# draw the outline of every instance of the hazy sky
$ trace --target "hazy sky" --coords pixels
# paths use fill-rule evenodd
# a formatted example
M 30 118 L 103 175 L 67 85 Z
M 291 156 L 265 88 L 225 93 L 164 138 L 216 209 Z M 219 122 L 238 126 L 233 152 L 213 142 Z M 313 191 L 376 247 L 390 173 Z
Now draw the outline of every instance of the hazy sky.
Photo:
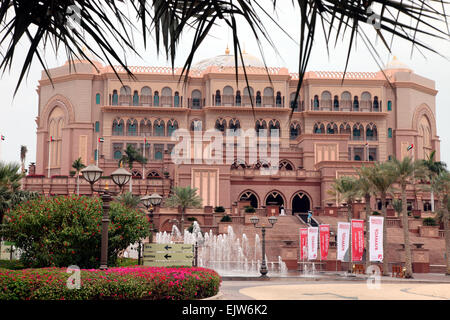
M 26 163 L 34 162 L 36 157 L 36 121 L 38 102 L 38 97 L 36 92 L 42 69 L 37 60 L 33 63 L 31 70 L 14 98 L 13 94 L 21 68 L 21 64 L 26 54 L 27 45 L 16 51 L 17 56 L 11 71 L 0 76 L 0 133 L 7 138 L 0 142 L 0 159 L 7 161 L 20 161 L 20 145 L 26 145 L 28 149 Z M 441 143 L 441 160 L 450 164 L 450 127 L 447 122 L 450 118 L 450 83 L 449 79 L 450 61 L 423 49 L 421 54 L 416 48 L 411 57 L 411 45 L 397 38 L 394 42 L 392 53 L 413 69 L 416 74 L 435 80 L 438 93 L 436 98 L 437 114 L 437 128 Z M 285 66 L 292 72 L 298 71 L 298 46 L 271 23 L 267 22 L 270 35 L 275 43 L 279 56 L 266 42 L 263 47 L 268 66 Z M 308 69 L 322 71 L 340 71 L 344 69 L 347 52 L 348 31 L 344 42 L 340 40 L 336 47 L 332 46 L 328 57 L 321 29 L 319 29 Z M 219 25 L 214 30 L 198 52 L 194 60 L 199 61 L 205 58 L 223 54 L 228 43 L 231 47 L 231 33 L 224 27 Z M 142 41 L 136 33 L 137 49 L 142 58 L 127 53 L 128 65 L 143 65 L 154 66 L 169 65 L 162 54 L 158 57 L 151 38 L 146 51 L 142 46 Z M 358 39 L 357 47 L 352 53 L 348 71 L 379 71 L 378 67 L 362 41 Z M 278 8 L 278 17 L 274 17 L 294 38 L 298 40 L 298 14 L 290 5 Z M 242 28 L 239 35 L 248 53 L 259 56 L 259 50 L 248 29 Z M 176 66 L 182 66 L 191 44 L 191 35 L 187 33 L 179 45 Z M 436 39 L 427 42 L 445 57 L 450 57 L 450 42 Z M 64 52 L 60 52 L 57 57 L 47 49 L 45 57 L 50 68 L 65 64 Z M 392 58 L 380 41 L 375 41 L 376 47 L 386 64 Z M 372 26 L 367 26 L 366 30 L 375 40 Z

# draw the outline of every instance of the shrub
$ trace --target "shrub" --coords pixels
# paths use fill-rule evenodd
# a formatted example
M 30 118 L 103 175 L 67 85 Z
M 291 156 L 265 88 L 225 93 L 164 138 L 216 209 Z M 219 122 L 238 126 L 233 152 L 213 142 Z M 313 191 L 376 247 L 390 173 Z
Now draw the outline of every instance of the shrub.
M 217 206 L 214 208 L 214 212 L 217 213 L 221 213 L 225 212 L 225 208 L 222 206 Z
M 193 222 L 194 221 L 198 221 L 197 218 L 193 217 L 188 217 L 187 220 Z
M 105 270 L 80 270 L 81 281 L 79 289 L 69 289 L 66 285 L 72 273 L 67 273 L 65 268 L 55 268 L 29 269 L 18 271 L 0 270 L 0 300 L 102 300 L 139 299 L 160 300 L 164 299 L 175 300 L 200 299 L 212 296 L 218 293 L 221 280 L 219 275 L 213 270 L 201 268 L 165 268 L 137 267 L 112 268 Z
M 433 218 L 430 217 L 423 219 L 423 225 L 426 226 L 436 226 L 437 224 L 436 220 Z
M 232 219 L 229 215 L 225 215 L 221 218 L 220 222 L 231 222 L 232 220 Z
M 372 215 L 377 216 L 381 215 L 380 214 L 378 211 L 374 211 L 373 210 Z
M 254 213 L 256 212 L 255 208 L 254 208 L 251 206 L 246 206 L 245 209 L 245 213 Z
M 5 239 L 15 242 L 16 247 L 22 251 L 21 258 L 22 263 L 28 267 L 66 267 L 70 265 L 76 265 L 82 268 L 89 268 L 98 267 L 101 247 L 101 222 L 103 213 L 101 200 L 97 198 L 92 198 L 81 196 L 60 196 L 51 198 L 41 198 L 25 202 L 19 205 L 6 216 Z M 137 210 L 128 208 L 116 202 L 111 202 L 110 207 L 109 239 L 108 246 L 108 263 L 114 265 L 119 252 L 138 240 L 147 236 L 149 231 L 149 223 L 145 216 Z

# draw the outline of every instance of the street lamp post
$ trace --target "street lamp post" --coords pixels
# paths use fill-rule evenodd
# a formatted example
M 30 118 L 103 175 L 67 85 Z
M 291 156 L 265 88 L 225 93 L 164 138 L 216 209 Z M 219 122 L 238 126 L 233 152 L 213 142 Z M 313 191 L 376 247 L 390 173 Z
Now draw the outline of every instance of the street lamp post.
M 110 206 L 109 203 L 112 199 L 112 195 L 118 194 L 110 191 L 107 187 L 104 189 L 94 189 L 94 184 L 101 178 L 103 171 L 99 168 L 93 164 L 92 164 L 82 170 L 81 171 L 83 178 L 90 183 L 91 191 L 94 192 L 98 192 L 101 196 L 103 204 L 102 206 L 103 210 L 102 224 L 101 243 L 101 251 L 100 270 L 107 270 L 108 246 L 108 228 L 110 219 L 109 218 L 109 210 Z M 121 167 L 111 174 L 112 179 L 115 184 L 119 186 L 120 190 L 122 191 L 124 185 L 129 181 L 131 177 L 131 173 Z
M 268 218 L 269 222 L 271 225 L 270 227 L 262 225 L 263 226 L 256 226 L 259 222 L 259 218 L 256 216 L 254 216 L 250 218 L 251 223 L 253 224 L 255 228 L 257 228 L 261 229 L 262 233 L 262 261 L 260 269 L 261 277 L 262 278 L 267 278 L 267 275 L 268 271 L 265 256 L 265 236 L 266 228 L 273 228 L 275 223 L 277 222 L 277 218 L 274 216 L 272 216 Z
M 154 223 L 153 218 L 154 216 L 153 212 L 155 207 L 160 205 L 162 201 L 162 197 L 158 194 L 157 193 L 153 193 L 153 194 L 149 196 L 147 195 L 141 198 L 141 201 L 146 208 L 148 212 L 151 231 L 149 238 L 149 243 L 153 243 L 153 233 L 157 231 L 157 230 L 158 229 L 154 228 Z M 138 263 L 140 266 L 141 254 L 141 241 L 139 241 Z

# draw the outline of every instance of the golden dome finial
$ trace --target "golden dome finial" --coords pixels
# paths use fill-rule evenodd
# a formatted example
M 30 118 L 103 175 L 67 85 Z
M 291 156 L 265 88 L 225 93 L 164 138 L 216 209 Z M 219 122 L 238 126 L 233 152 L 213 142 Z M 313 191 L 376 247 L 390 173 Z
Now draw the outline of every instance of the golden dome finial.
M 397 56 L 394 55 L 393 58 L 393 60 L 397 60 Z
M 109 186 L 107 181 L 105 184 L 105 185 L 104 189 L 107 190 L 109 190 Z
M 225 52 L 226 55 L 229 55 L 230 53 L 230 51 L 228 45 L 227 46 Z

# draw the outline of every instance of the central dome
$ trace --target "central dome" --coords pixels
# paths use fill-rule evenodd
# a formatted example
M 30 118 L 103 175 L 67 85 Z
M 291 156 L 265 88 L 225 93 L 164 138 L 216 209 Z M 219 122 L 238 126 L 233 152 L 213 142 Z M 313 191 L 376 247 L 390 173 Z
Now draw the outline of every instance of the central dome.
M 205 59 L 195 64 L 192 68 L 193 69 L 203 70 L 211 66 L 226 67 L 235 67 L 235 55 L 224 54 L 226 55 L 219 55 L 215 57 L 211 58 Z M 242 55 L 244 62 L 244 67 L 264 67 L 264 63 L 258 58 L 250 54 L 244 52 Z M 242 62 L 240 56 L 238 56 L 238 66 L 242 68 Z

